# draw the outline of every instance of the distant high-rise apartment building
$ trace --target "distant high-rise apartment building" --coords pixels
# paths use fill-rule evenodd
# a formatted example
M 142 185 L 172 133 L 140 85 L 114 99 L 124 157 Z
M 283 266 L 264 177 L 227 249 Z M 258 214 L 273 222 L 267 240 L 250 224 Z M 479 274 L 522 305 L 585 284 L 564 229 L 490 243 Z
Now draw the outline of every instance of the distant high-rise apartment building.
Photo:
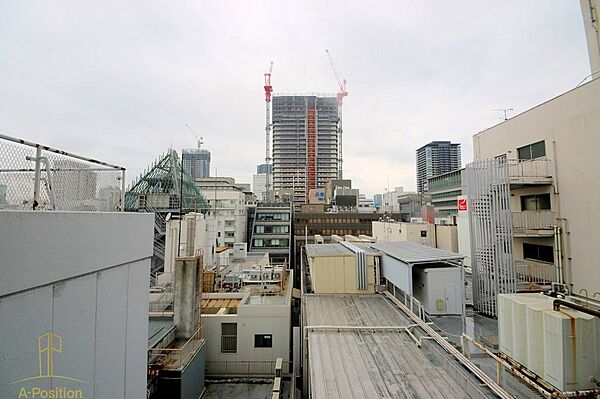
M 272 164 L 261 164 L 257 166 L 257 173 L 253 177 L 253 183 L 252 190 L 255 195 L 259 201 L 267 201 L 267 195 L 266 191 L 268 182 L 269 190 L 271 190 L 273 175 L 272 168 Z
M 200 147 L 202 143 L 199 139 L 197 148 L 182 149 L 182 161 L 184 170 L 192 176 L 194 181 L 199 178 L 207 178 L 210 174 L 210 169 L 211 153 L 206 149 Z
M 273 150 L 273 191 L 292 191 L 296 207 L 307 202 L 309 190 L 324 187 L 327 181 L 338 178 L 339 147 L 338 138 L 338 109 L 337 98 L 313 95 L 284 95 L 273 97 L 272 104 Z
M 428 178 L 455 170 L 461 168 L 461 159 L 460 144 L 452 143 L 449 141 L 433 141 L 416 150 L 417 192 L 421 193 L 428 191 L 427 182 Z

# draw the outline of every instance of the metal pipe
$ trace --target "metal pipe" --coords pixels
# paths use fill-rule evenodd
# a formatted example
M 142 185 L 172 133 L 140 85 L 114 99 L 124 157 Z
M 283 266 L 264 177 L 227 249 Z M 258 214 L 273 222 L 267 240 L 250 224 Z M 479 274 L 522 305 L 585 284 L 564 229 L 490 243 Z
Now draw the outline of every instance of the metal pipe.
M 400 309 L 412 319 L 447 352 L 454 356 L 458 361 L 476 376 L 499 397 L 505 399 L 514 399 L 514 398 L 478 367 L 468 359 L 460 352 L 427 324 L 411 311 L 400 301 L 387 292 L 383 294 L 400 308 Z
M 553 302 L 553 311 L 560 311 L 560 306 L 564 306 L 596 317 L 600 317 L 600 311 L 593 309 L 580 305 L 565 300 L 559 299 L 555 299 Z
M 32 209 L 36 210 L 39 204 L 40 189 L 41 167 L 40 161 L 41 162 L 42 149 L 39 145 L 36 148 L 36 155 L 35 159 L 31 159 L 30 157 L 27 157 L 28 160 L 35 160 L 34 187 L 34 195 Z
M 494 359 L 497 363 L 501 363 L 503 365 L 513 374 L 522 379 L 538 391 L 542 395 L 547 398 L 551 398 L 553 394 L 549 387 L 547 388 L 541 385 L 536 381 L 532 380 L 529 376 L 525 374 L 516 368 L 505 359 L 502 357 L 498 356 L 472 338 L 465 334 L 462 335 L 462 336 L 480 350 L 488 355 Z
M 126 211 L 125 210 L 125 204 L 126 184 L 126 171 L 123 167 L 122 171 L 121 182 L 121 205 L 119 210 L 122 212 Z
M 57 204 L 55 195 L 53 189 L 54 188 L 52 174 L 50 167 L 50 163 L 47 157 L 38 157 L 39 161 L 44 163 L 46 167 L 46 171 L 48 188 L 48 193 L 51 203 L 52 209 L 56 209 L 57 208 Z

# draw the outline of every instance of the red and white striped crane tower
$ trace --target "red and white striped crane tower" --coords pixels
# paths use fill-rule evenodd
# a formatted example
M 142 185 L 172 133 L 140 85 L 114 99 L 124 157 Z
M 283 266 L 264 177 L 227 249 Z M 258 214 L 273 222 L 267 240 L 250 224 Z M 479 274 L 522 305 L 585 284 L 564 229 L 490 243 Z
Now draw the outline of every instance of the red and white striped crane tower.
M 266 135 L 265 148 L 266 154 L 265 158 L 265 162 L 267 165 L 267 173 L 265 187 L 266 194 L 265 195 L 268 202 L 270 187 L 269 165 L 271 164 L 270 148 L 271 136 L 271 129 L 272 125 L 271 120 L 271 96 L 273 89 L 271 83 L 271 76 L 274 62 L 271 60 L 268 72 L 264 74 L 264 88 L 265 92 L 266 112 L 266 116 L 265 137 Z
M 338 85 L 338 91 L 337 95 L 338 105 L 338 169 L 338 178 L 342 180 L 343 163 L 342 140 L 343 127 L 342 122 L 342 111 L 343 101 L 344 97 L 348 96 L 348 93 L 346 89 L 346 80 L 338 71 L 333 60 L 331 53 L 326 49 L 325 51 L 328 57 Z

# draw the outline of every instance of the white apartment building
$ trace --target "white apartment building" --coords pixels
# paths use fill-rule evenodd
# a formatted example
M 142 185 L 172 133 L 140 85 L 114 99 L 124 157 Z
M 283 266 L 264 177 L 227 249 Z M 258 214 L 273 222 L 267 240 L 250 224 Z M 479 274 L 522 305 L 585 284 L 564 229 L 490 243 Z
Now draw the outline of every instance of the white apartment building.
M 518 275 L 525 270 L 566 283 L 574 294 L 593 294 L 600 291 L 600 269 L 596 261 L 600 258 L 600 208 L 598 204 L 600 196 L 600 174 L 598 156 L 600 148 L 600 79 L 595 79 L 493 127 L 473 136 L 475 162 L 499 158 L 506 161 L 508 173 L 509 201 L 512 223 L 512 250 Z
M 245 242 L 247 234 L 247 198 L 246 194 L 247 188 L 236 184 L 234 178 L 224 177 L 216 177 L 214 178 L 208 178 L 196 179 L 196 183 L 208 203 L 209 208 L 206 214 L 207 219 L 212 218 L 216 220 L 215 228 L 217 241 L 219 246 L 227 246 L 232 247 L 235 242 Z

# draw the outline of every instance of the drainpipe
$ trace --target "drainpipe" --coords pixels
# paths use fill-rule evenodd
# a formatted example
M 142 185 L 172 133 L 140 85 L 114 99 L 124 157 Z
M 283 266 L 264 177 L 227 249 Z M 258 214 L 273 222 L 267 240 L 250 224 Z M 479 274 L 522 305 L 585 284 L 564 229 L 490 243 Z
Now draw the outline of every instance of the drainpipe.
M 376 281 L 375 282 L 375 286 L 381 285 L 380 284 L 380 265 L 379 258 L 378 256 L 374 256 L 375 266 L 375 277 Z
M 558 226 L 554 225 L 554 242 L 555 254 L 556 262 L 555 260 L 556 270 L 556 281 L 560 284 L 564 284 L 562 261 L 562 246 L 561 241 L 562 229 Z

